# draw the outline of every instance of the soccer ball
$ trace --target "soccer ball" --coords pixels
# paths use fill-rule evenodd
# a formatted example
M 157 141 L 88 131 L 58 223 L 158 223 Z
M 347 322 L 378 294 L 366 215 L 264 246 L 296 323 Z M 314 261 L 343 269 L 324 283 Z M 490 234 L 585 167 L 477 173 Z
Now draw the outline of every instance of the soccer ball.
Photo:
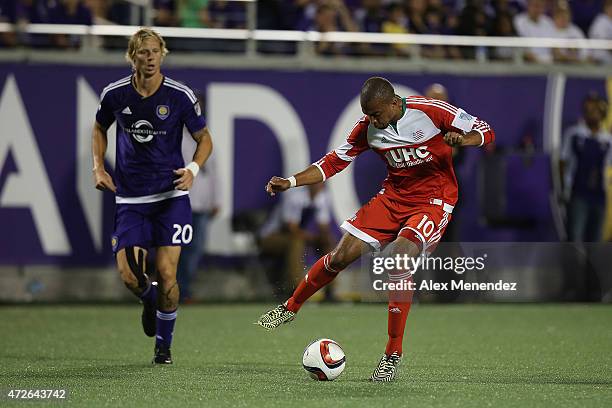
M 346 361 L 345 354 L 340 345 L 332 339 L 319 339 L 309 344 L 306 348 L 303 355 L 303 367 L 313 379 L 321 381 L 330 381 L 336 379 L 344 370 Z

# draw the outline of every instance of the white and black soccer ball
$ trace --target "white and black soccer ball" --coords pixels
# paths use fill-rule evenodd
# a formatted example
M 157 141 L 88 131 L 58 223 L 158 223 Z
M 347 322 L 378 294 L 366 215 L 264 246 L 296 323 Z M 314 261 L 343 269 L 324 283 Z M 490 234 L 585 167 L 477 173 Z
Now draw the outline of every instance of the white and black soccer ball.
M 303 358 L 303 366 L 312 378 L 321 381 L 330 381 L 335 379 L 344 371 L 346 360 L 345 353 L 339 344 L 333 340 L 323 338 L 315 341 L 309 344 L 304 351 Z

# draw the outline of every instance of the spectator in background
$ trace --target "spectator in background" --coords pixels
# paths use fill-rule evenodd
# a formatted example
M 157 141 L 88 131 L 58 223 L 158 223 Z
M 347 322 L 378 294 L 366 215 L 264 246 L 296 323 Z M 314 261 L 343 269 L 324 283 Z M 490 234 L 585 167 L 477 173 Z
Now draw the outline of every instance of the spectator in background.
M 512 18 L 524 10 L 524 1 L 500 0 L 492 0 L 490 5 L 492 9 L 492 14 L 496 17 L 502 14 L 507 14 Z
M 0 23 L 6 23 L 15 24 L 17 21 L 17 9 L 15 0 L 0 0 Z M 0 33 L 0 47 L 12 47 L 17 45 L 17 38 L 16 34 L 13 30 L 12 32 L 4 32 Z
M 154 9 L 154 13 L 153 22 L 155 26 L 160 26 L 173 27 L 178 25 L 178 19 L 176 11 L 177 9 L 175 0 L 154 0 L 153 5 Z
M 180 290 L 180 303 L 190 303 L 193 299 L 192 284 L 194 280 L 208 240 L 208 228 L 211 221 L 219 212 L 219 186 L 215 159 L 212 155 L 195 177 L 189 195 L 191 205 L 192 215 L 193 238 L 190 244 L 183 247 L 179 260 L 177 272 L 177 280 Z M 183 136 L 182 151 L 185 162 L 191 161 L 196 145 L 192 137 L 185 131 Z M 201 96 L 197 94 L 196 94 L 203 110 L 205 106 Z
M 201 28 L 210 27 L 211 25 L 210 16 L 208 12 L 208 0 L 178 0 L 178 18 L 182 27 Z
M 399 4 L 390 6 L 387 18 L 382 25 L 382 33 L 406 34 L 409 32 L 408 27 L 408 20 L 403 7 Z M 401 56 L 409 56 L 411 53 L 410 45 L 397 43 L 392 45 L 391 50 L 392 55 Z
M 83 0 L 58 0 L 57 2 L 48 2 L 48 12 L 49 22 L 53 24 L 71 24 L 92 25 L 92 12 L 88 4 Z
M 35 24 L 46 23 L 48 22 L 48 10 L 45 3 L 37 0 L 18 0 L 16 5 L 17 15 L 17 19 L 19 24 L 27 24 L 31 23 Z
M 576 125 L 567 129 L 564 136 L 560 167 L 563 186 L 564 195 L 568 202 L 567 211 L 568 217 L 568 234 L 571 242 L 598 242 L 602 240 L 602 231 L 606 206 L 606 190 L 605 175 L 607 165 L 612 164 L 612 137 L 609 132 L 602 127 L 602 122 L 607 112 L 607 103 L 596 94 L 589 94 L 583 103 L 583 120 Z
M 122 0 L 110 0 L 108 4 L 107 16 L 109 20 L 113 23 L 121 25 L 132 25 L 132 5 Z M 108 38 L 107 40 L 104 42 L 108 42 Z
M 405 5 L 406 14 L 408 18 L 410 25 L 410 32 L 417 34 L 424 34 L 428 32 L 428 27 L 426 21 L 427 0 L 406 0 Z
M 482 1 L 470 0 L 466 4 L 461 13 L 459 19 L 459 25 L 457 31 L 458 35 L 477 36 L 487 36 L 490 29 L 488 26 L 488 20 Z M 463 47 L 461 50 L 464 58 L 482 60 L 486 59 L 487 51 L 486 47 Z
M 246 28 L 246 14 L 245 3 L 234 1 L 229 2 L 216 0 L 218 1 L 210 1 L 208 5 L 208 14 L 209 14 L 212 27 L 217 28 L 242 29 Z
M 556 30 L 552 19 L 545 14 L 545 0 L 528 0 L 526 12 L 519 14 L 514 18 L 514 24 L 517 34 L 522 37 L 554 37 Z M 530 62 L 551 63 L 553 58 L 550 48 L 529 48 L 525 53 L 524 57 L 526 61 Z
M 458 14 L 449 6 L 448 1 L 440 0 L 428 0 L 428 8 L 438 9 L 444 19 L 446 27 L 446 34 L 452 34 L 456 32 L 459 23 L 457 18 Z
M 516 36 L 516 31 L 515 33 L 511 14 L 504 12 L 496 13 L 496 17 L 493 23 L 492 32 L 494 36 L 507 37 Z M 514 48 L 506 47 L 494 47 L 492 50 L 491 57 L 496 60 L 512 60 L 516 51 Z
M 191 28 L 210 28 L 222 23 L 216 23 L 211 20 L 211 15 L 209 11 L 209 7 L 212 3 L 208 0 L 177 0 L 178 9 L 177 14 L 181 26 Z M 186 51 L 217 51 L 224 52 L 241 50 L 241 44 L 226 40 L 220 40 L 193 38 L 183 38 L 175 44 L 175 48 Z
M 348 9 L 341 0 L 328 0 L 319 2 L 322 3 L 318 6 L 313 24 L 308 30 L 318 31 L 323 33 L 337 31 L 358 31 L 357 26 L 352 17 Z M 335 55 L 351 53 L 351 48 L 343 43 L 334 43 L 326 41 L 319 41 L 316 46 L 316 53 L 323 55 Z
M 353 14 L 359 31 L 366 32 L 371 32 L 378 33 L 383 31 L 382 27 L 387 15 L 382 0 L 361 0 L 361 6 L 356 9 Z M 365 44 L 359 44 L 359 53 L 363 55 L 383 55 L 387 52 L 388 46 L 386 45 L 370 44 L 363 43 Z
M 354 16 L 361 32 L 382 32 L 382 25 L 386 18 L 386 15 L 382 0 L 361 0 L 361 6 L 354 11 Z
M 302 0 L 294 0 L 293 4 L 289 5 L 285 5 L 285 9 L 284 11 L 288 22 L 292 22 L 293 29 L 303 31 L 310 29 L 313 25 L 318 6 L 323 5 L 326 1 Z
M 107 15 L 109 4 L 110 2 L 106 0 L 84 0 L 91 13 L 92 17 L 92 24 L 108 24 Z
M 572 24 L 571 12 L 567 3 L 563 2 L 559 2 L 553 14 L 553 19 L 555 27 L 555 37 L 567 39 L 584 39 L 585 35 L 576 25 Z M 570 63 L 575 62 L 586 61 L 588 57 L 588 51 L 585 49 L 566 49 L 554 48 L 552 51 L 555 62 Z
M 583 33 L 587 32 L 594 19 L 600 11 L 604 3 L 604 0 L 579 0 L 577 1 L 569 1 L 569 5 L 571 9 L 572 18 L 572 22 L 578 26 Z
M 36 0 L 18 0 L 17 7 L 17 25 L 34 24 L 49 23 L 48 10 L 44 2 Z M 51 45 L 50 36 L 43 34 L 23 34 L 23 37 L 20 42 L 31 47 L 47 47 Z
M 426 88 L 424 94 L 426 97 L 443 101 L 448 103 L 449 99 L 447 90 L 442 84 L 438 83 L 433 83 Z
M 58 0 L 60 1 L 50 3 L 48 11 L 49 23 L 54 24 L 92 25 L 93 19 L 91 10 L 84 0 Z M 81 45 L 81 40 L 80 36 L 74 35 L 56 34 L 51 36 L 51 41 L 53 46 L 61 48 L 77 48 Z
M 270 216 L 262 228 L 259 235 L 259 242 L 260 252 L 263 257 L 273 258 L 282 260 L 282 266 L 275 265 L 268 273 L 269 278 L 277 295 L 286 298 L 286 294 L 303 278 L 305 269 L 304 256 L 307 248 L 312 248 L 323 254 L 333 249 L 333 238 L 330 227 L 331 216 L 329 199 L 324 189 L 324 184 L 320 183 L 306 187 L 292 189 L 283 196 L 281 201 L 273 210 Z
M 443 9 L 436 7 L 428 7 L 425 12 L 425 22 L 426 26 L 424 34 L 431 34 L 448 35 L 455 34 L 453 30 L 447 23 L 445 14 Z M 457 48 L 443 45 L 430 45 L 422 47 L 422 55 L 427 58 L 441 59 L 446 58 L 461 58 L 461 53 Z
M 604 4 L 602 12 L 596 17 L 591 26 L 588 33 L 590 38 L 612 40 L 612 0 L 606 0 Z M 612 50 L 593 50 L 593 56 L 596 61 L 600 63 L 611 64 L 612 62 Z

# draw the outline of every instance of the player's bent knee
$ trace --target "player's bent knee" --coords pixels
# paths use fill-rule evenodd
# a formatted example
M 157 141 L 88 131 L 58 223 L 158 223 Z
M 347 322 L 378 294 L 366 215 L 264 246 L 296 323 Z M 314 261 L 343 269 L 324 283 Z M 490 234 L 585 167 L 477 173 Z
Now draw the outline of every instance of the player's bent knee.
M 346 268 L 352 261 L 350 255 L 347 251 L 340 249 L 332 251 L 330 258 L 329 266 L 334 270 L 340 271 Z
M 417 243 L 411 240 L 405 238 L 401 238 L 396 240 L 387 246 L 383 252 L 383 256 L 388 257 L 402 256 L 406 255 L 411 257 L 418 256 L 421 254 L 423 244 L 421 242 Z

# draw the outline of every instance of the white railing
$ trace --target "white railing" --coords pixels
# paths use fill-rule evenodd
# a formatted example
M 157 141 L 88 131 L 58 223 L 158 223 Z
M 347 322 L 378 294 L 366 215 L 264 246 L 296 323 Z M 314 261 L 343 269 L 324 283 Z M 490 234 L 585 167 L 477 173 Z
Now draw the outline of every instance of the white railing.
M 171 38 L 222 39 L 268 41 L 288 41 L 299 42 L 303 41 L 316 42 L 322 41 L 352 43 L 374 43 L 397 44 L 432 45 L 503 47 L 534 47 L 612 50 L 612 40 L 590 39 L 572 39 L 529 37 L 508 37 L 408 34 L 397 34 L 358 32 L 332 32 L 269 30 L 165 27 L 154 27 L 162 36 Z M 8 23 L 0 23 L 0 32 L 17 31 L 30 34 L 53 34 L 115 36 L 131 36 L 140 26 L 100 25 L 90 25 L 31 24 L 20 27 L 16 27 Z
M 255 53 L 255 43 L 259 41 L 280 41 L 295 42 L 308 45 L 297 48 L 301 52 L 306 52 L 314 43 L 322 41 L 345 43 L 366 43 L 407 44 L 415 46 L 437 45 L 483 47 L 508 47 L 520 50 L 533 47 L 575 49 L 604 50 L 612 51 L 612 40 L 588 39 L 539 38 L 533 37 L 497 37 L 446 35 L 395 34 L 379 33 L 353 32 L 332 32 L 269 30 L 242 29 L 189 28 L 175 27 L 154 27 L 163 37 L 170 38 L 217 39 L 238 40 L 243 40 L 247 42 L 247 52 Z M 7 23 L 0 23 L 0 32 L 6 32 L 15 31 L 24 34 L 59 34 L 76 35 L 85 37 L 106 36 L 130 36 L 140 27 L 136 26 L 104 25 L 72 25 L 44 24 L 14 25 Z M 239 0 L 253 4 L 253 0 Z M 83 42 L 86 48 L 88 42 Z

